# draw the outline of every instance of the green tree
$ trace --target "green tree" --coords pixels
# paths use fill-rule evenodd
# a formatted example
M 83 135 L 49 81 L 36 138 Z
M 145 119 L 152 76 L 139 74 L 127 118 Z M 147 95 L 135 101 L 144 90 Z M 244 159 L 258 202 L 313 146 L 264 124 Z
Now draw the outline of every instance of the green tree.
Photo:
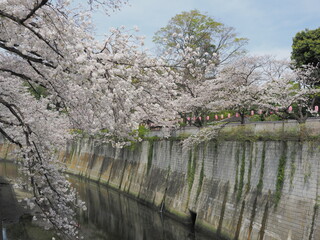
M 293 39 L 291 58 L 293 61 L 294 67 L 298 68 L 302 70 L 305 68 L 311 68 L 307 65 L 312 65 L 313 73 L 309 74 L 310 78 L 305 80 L 308 85 L 314 85 L 314 87 L 319 87 L 320 73 L 320 28 L 316 28 L 318 29 L 312 30 L 306 29 L 297 33 Z M 311 105 L 320 105 L 320 98 L 318 93 L 317 95 L 311 97 L 313 104 Z
M 238 37 L 233 28 L 226 26 L 222 23 L 216 21 L 209 16 L 201 13 L 197 10 L 193 10 L 178 14 L 171 18 L 167 25 L 155 33 L 153 40 L 158 46 L 160 57 L 165 57 L 167 62 L 178 72 L 183 72 L 182 78 L 174 81 L 178 87 L 179 93 L 184 101 L 180 104 L 181 108 L 181 112 L 185 112 L 197 118 L 194 124 L 201 127 L 203 121 L 197 117 L 205 116 L 209 113 L 204 107 L 200 99 L 207 84 L 206 82 L 216 78 L 218 71 L 218 66 L 229 62 L 237 56 L 245 52 L 244 47 L 248 39 Z M 180 115 L 184 118 L 184 113 Z
M 176 51 L 186 51 L 187 48 L 196 49 L 201 53 L 202 58 L 218 58 L 218 62 L 215 64 L 220 64 L 226 62 L 244 51 L 243 47 L 247 42 L 247 38 L 239 38 L 235 32 L 234 28 L 225 26 L 224 24 L 216 21 L 211 17 L 201 13 L 197 10 L 192 10 L 188 12 L 183 12 L 174 16 L 168 23 L 167 25 L 155 33 L 153 40 L 158 46 L 161 54 L 172 48 Z
M 304 65 L 306 65 L 310 64 L 319 68 L 320 56 L 320 28 L 318 28 L 314 30 L 309 30 L 307 29 L 303 31 L 297 33 L 293 39 L 291 58 L 294 62 L 295 66 L 300 68 Z

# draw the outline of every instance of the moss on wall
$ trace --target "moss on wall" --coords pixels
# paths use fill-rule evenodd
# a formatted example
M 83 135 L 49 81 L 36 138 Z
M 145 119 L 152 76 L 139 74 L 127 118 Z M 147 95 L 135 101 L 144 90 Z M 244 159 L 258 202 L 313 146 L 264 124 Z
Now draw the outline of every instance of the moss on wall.
M 252 142 L 250 145 L 250 149 L 249 164 L 247 178 L 246 190 L 245 193 L 247 194 L 249 191 L 251 187 L 251 179 L 252 167 L 253 151 L 254 144 Z
M 149 174 L 152 164 L 153 155 L 154 141 L 150 140 L 149 143 L 148 154 L 147 169 L 147 174 Z
M 295 162 L 297 149 L 296 144 L 301 144 L 299 143 L 295 143 L 293 149 L 292 148 L 291 153 L 290 160 L 291 158 L 290 167 L 290 187 L 291 189 L 293 185 L 293 181 L 296 169 L 296 165 Z
M 199 180 L 198 189 L 197 187 L 196 201 L 198 201 L 198 198 L 200 194 L 203 183 L 204 177 L 204 158 L 203 156 L 202 164 L 200 172 Z
M 239 185 L 237 193 L 237 200 L 239 201 L 241 199 L 244 183 L 245 166 L 245 160 L 246 154 L 245 156 L 246 150 L 246 146 L 244 141 L 242 144 L 242 154 L 241 161 L 240 172 Z
M 197 146 L 193 148 L 195 149 L 194 150 L 192 155 L 192 151 L 189 151 L 188 167 L 187 174 L 188 184 L 188 188 L 189 196 L 193 185 L 194 179 L 195 178 L 196 164 L 198 157 L 198 146 Z
M 238 147 L 236 152 L 235 159 L 235 164 L 236 170 L 235 177 L 234 192 L 237 192 L 238 188 L 238 180 L 239 182 L 238 177 L 239 170 L 240 154 L 240 150 Z
M 284 185 L 285 177 L 285 169 L 287 158 L 287 144 L 286 142 L 282 142 L 283 149 L 282 151 L 282 155 L 280 156 L 277 173 L 276 186 L 274 201 L 275 199 L 275 205 L 277 206 L 281 198 L 283 185 Z
M 259 181 L 257 186 L 257 190 L 258 194 L 261 194 L 263 186 L 264 169 L 266 153 L 266 142 L 263 142 L 263 146 L 261 160 L 260 170 Z

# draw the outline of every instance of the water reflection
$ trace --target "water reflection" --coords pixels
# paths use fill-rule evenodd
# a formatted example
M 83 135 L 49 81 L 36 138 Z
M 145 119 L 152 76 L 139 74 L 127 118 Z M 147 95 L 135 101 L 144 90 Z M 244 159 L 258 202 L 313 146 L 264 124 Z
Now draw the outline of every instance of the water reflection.
M 193 233 L 190 228 L 168 217 L 162 215 L 158 212 L 132 199 L 109 188 L 99 185 L 95 183 L 82 180 L 72 177 L 70 180 L 78 190 L 82 200 L 86 201 L 88 211 L 82 212 L 79 217 L 82 230 L 86 238 L 101 240 L 149 240 L 179 240 L 183 239 L 198 240 L 206 240 L 213 239 L 213 237 L 198 233 Z
M 0 176 L 11 178 L 17 178 L 18 174 L 19 176 L 18 170 L 16 165 L 11 162 L 2 160 L 0 158 Z
M 2 238 L 3 240 L 7 240 L 7 236 L 6 229 L 4 226 L 2 229 Z
M 199 233 L 193 233 L 190 228 L 170 218 L 161 215 L 159 212 L 149 208 L 144 205 L 113 190 L 89 181 L 82 180 L 76 177 L 70 177 L 70 180 L 79 193 L 79 197 L 86 202 L 88 210 L 79 213 L 79 220 L 81 228 L 81 233 L 85 239 L 98 240 L 190 240 L 218 240 L 211 236 L 207 236 Z M 24 239 L 21 234 L 26 231 L 28 231 L 35 226 L 29 225 L 20 226 L 15 225 L 11 231 L 7 230 L 8 240 Z M 12 178 L 16 178 L 18 174 L 17 167 L 13 164 L 0 162 L 0 176 L 6 176 Z M 41 240 L 51 239 L 52 235 L 48 236 L 42 235 Z M 32 240 L 39 239 L 38 237 L 31 237 L 29 233 L 28 239 Z M 15 232 L 20 234 L 20 237 L 16 236 Z

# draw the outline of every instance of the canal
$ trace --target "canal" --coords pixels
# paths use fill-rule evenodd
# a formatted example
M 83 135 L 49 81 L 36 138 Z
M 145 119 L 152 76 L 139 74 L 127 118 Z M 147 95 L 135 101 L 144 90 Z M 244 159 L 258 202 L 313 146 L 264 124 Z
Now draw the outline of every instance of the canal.
M 86 202 L 87 210 L 79 213 L 79 221 L 81 229 L 81 234 L 85 239 L 96 240 L 185 240 L 219 240 L 218 238 L 202 233 L 193 230 L 191 226 L 185 225 L 169 217 L 162 214 L 157 210 L 150 208 L 139 202 L 114 190 L 104 186 L 72 176 L 69 179 L 77 190 L 81 199 Z M 2 228 L 2 234 L 3 240 L 52 240 L 53 233 L 36 226 L 32 221 L 26 222 L 14 216 L 12 219 L 3 219 Z M 9 162 L 0 161 L 0 176 L 5 179 L 12 179 L 11 183 L 16 180 L 19 174 L 17 168 L 13 163 Z M 5 196 L 0 194 L 1 198 Z

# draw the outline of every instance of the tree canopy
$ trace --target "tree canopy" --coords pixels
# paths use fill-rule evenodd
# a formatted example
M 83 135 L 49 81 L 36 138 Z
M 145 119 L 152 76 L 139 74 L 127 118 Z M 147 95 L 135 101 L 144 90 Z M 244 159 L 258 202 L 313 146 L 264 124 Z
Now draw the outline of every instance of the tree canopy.
M 190 112 L 197 117 L 205 112 L 204 106 L 199 98 L 202 94 L 207 81 L 216 77 L 219 66 L 230 63 L 232 59 L 245 52 L 244 47 L 248 39 L 238 37 L 234 29 L 214 20 L 213 18 L 197 10 L 193 10 L 178 14 L 171 18 L 167 25 L 155 33 L 153 40 L 157 45 L 159 50 L 159 55 L 164 58 L 167 63 L 172 66 L 175 71 L 182 77 L 174 80 L 181 98 L 177 99 L 181 112 Z
M 112 29 L 103 41 L 96 41 L 90 30 L 91 26 L 88 12 L 69 8 L 70 0 L 2 0 L 0 4 L 0 133 L 10 142 L 18 146 L 17 159 L 23 159 L 21 166 L 29 178 L 34 196 L 33 201 L 42 211 L 42 216 L 48 219 L 55 228 L 71 239 L 77 239 L 78 226 L 74 218 L 75 214 L 74 207 L 83 208 L 84 204 L 76 199 L 76 194 L 65 177 L 61 163 L 57 160 L 56 151 L 64 150 L 68 141 L 74 138 L 73 129 L 80 130 L 91 136 L 98 136 L 101 141 L 109 141 L 120 147 L 132 140 L 137 140 L 137 128 L 142 121 L 150 120 L 162 126 L 168 126 L 177 116 L 178 112 L 195 112 L 204 107 L 210 111 L 226 108 L 239 110 L 249 108 L 254 105 L 269 108 L 276 106 L 286 109 L 292 102 L 299 100 L 303 108 L 307 108 L 304 98 L 318 92 L 308 88 L 296 89 L 285 97 L 282 93 L 288 93 L 291 86 L 284 81 L 274 89 L 264 87 L 258 81 L 266 75 L 262 65 L 265 66 L 263 59 L 243 56 L 235 61 L 228 61 L 243 51 L 246 39 L 237 37 L 233 29 L 217 22 L 196 10 L 179 14 L 155 35 L 155 42 L 162 46 L 162 55 L 156 58 L 141 48 L 142 39 L 125 29 Z M 108 9 L 118 8 L 123 0 L 107 1 L 89 0 L 89 6 L 96 7 L 101 4 Z M 282 65 L 268 73 L 269 80 L 280 80 Z M 277 101 L 280 96 L 289 100 L 284 102 Z M 292 83 L 297 77 L 286 77 Z M 212 78 L 207 74 L 217 72 Z M 260 103 L 267 102 L 269 107 Z M 269 97 L 266 102 L 262 97 Z
M 191 11 L 178 14 L 171 18 L 167 25 L 155 33 L 153 40 L 158 46 L 162 54 L 170 49 L 174 49 L 174 52 L 181 51 L 185 51 L 189 48 L 199 51 L 201 56 L 207 58 L 216 58 L 215 55 L 218 55 L 219 64 L 225 62 L 236 55 L 244 51 L 243 46 L 247 43 L 247 39 L 245 38 L 238 37 L 234 29 L 214 20 L 212 17 L 204 14 L 197 10 L 191 10 Z
M 314 30 L 309 30 L 307 29 L 303 31 L 298 32 L 293 39 L 291 58 L 293 60 L 296 67 L 301 67 L 301 66 L 310 64 L 311 65 L 316 66 L 319 64 L 320 60 L 320 28 L 318 28 Z
M 122 29 L 112 29 L 107 38 L 102 42 L 96 41 L 89 30 L 90 24 L 87 11 L 69 9 L 69 0 L 54 1 L 44 0 L 0 0 L 0 14 L 1 20 L 0 37 L 0 133 L 10 142 L 18 146 L 16 159 L 22 159 L 21 166 L 29 178 L 34 196 L 33 201 L 42 211 L 42 216 L 48 219 L 53 227 L 69 238 L 76 238 L 78 232 L 74 208 L 84 206 L 76 198 L 76 194 L 65 177 L 62 164 L 58 160 L 54 152 L 65 149 L 67 141 L 73 138 L 72 129 L 76 129 L 91 135 L 97 134 L 118 145 L 122 142 L 136 137 L 135 131 L 143 120 L 150 119 L 157 123 L 165 121 L 174 115 L 174 108 L 170 102 L 175 93 L 170 81 L 178 75 L 167 67 L 163 67 L 161 60 L 153 58 L 141 49 L 141 39 Z M 92 1 L 93 7 L 103 3 L 107 9 L 119 7 L 122 1 Z

